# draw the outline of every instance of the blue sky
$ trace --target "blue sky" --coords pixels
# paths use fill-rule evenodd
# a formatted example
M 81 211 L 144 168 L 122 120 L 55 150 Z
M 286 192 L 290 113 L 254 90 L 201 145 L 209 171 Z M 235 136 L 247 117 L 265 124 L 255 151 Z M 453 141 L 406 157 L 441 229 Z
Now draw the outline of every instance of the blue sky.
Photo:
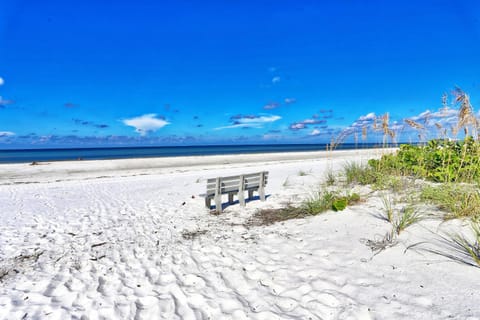
M 446 125 L 455 120 L 455 105 L 451 105 L 452 91 L 458 86 L 468 93 L 474 107 L 480 105 L 480 5 L 478 1 L 380 1 L 303 1 L 161 1 L 24 1 L 6 0 L 0 3 L 0 149 L 15 148 L 225 144 L 250 143 L 325 143 L 345 133 L 351 142 L 366 126 L 370 132 L 375 118 L 389 112 L 391 126 L 400 140 L 416 140 L 418 134 L 405 127 L 404 118 L 427 122 L 434 118 Z M 443 93 L 449 94 L 449 110 L 440 111 Z M 371 131 L 366 140 L 376 142 L 381 134 Z

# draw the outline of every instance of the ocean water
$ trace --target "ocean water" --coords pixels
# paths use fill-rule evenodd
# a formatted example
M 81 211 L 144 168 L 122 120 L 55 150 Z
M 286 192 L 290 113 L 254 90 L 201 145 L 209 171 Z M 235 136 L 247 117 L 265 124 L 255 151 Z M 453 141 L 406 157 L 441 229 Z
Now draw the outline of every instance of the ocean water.
M 273 145 L 237 145 L 193 146 L 155 147 L 136 147 L 114 148 L 83 148 L 61 149 L 33 149 L 11 150 L 0 150 L 0 163 L 20 163 L 48 161 L 83 160 L 118 159 L 156 157 L 188 156 L 209 155 L 248 154 L 261 153 L 284 152 L 315 151 L 324 151 L 328 148 L 326 144 L 277 144 Z M 378 147 L 378 144 L 343 144 L 336 149 L 349 149 Z

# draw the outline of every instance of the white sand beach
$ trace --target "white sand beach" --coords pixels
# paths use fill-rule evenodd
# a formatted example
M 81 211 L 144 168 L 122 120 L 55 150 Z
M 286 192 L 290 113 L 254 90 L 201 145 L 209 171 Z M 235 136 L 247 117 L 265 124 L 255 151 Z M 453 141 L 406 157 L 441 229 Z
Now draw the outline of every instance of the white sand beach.
M 279 208 L 289 203 L 298 203 L 320 188 L 327 170 L 340 170 L 346 161 L 365 161 L 380 154 L 380 150 L 354 150 L 348 151 L 91 161 L 53 162 L 32 166 L 27 164 L 0 164 L 0 319 L 347 319 L 480 319 L 480 269 L 422 249 L 431 248 L 446 250 L 437 234 L 453 229 L 464 230 L 467 222 L 426 219 L 410 227 L 399 236 L 398 244 L 375 255 L 365 242 L 383 236 L 389 229 L 388 223 L 378 217 L 382 207 L 379 196 L 361 194 L 365 201 L 340 212 L 330 211 L 316 216 L 286 221 L 267 226 L 245 226 L 246 221 L 258 210 L 264 208 Z M 213 215 L 204 207 L 204 195 L 208 178 L 264 171 L 269 171 L 266 201 L 252 200 L 243 208 L 237 203 L 226 207 L 221 215 Z

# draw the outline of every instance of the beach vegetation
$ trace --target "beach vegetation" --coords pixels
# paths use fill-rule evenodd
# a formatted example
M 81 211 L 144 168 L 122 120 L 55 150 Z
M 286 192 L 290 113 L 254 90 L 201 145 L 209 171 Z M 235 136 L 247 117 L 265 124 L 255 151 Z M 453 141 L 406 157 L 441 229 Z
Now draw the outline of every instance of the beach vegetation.
M 368 161 L 371 168 L 375 168 L 384 173 L 406 175 L 413 176 L 435 182 L 480 182 L 480 143 L 469 136 L 462 141 L 454 141 L 443 139 L 437 139 L 431 140 L 425 145 L 401 145 L 397 153 L 384 155 L 379 159 L 372 159 Z
M 326 211 L 332 208 L 333 203 L 336 198 L 336 194 L 331 191 L 326 191 L 322 192 L 317 192 L 312 195 L 302 203 L 301 208 L 305 212 L 310 215 L 315 215 Z
M 332 203 L 332 209 L 335 211 L 340 211 L 344 210 L 347 206 L 348 202 L 348 199 L 345 197 L 341 197 L 334 199 L 334 201 Z
M 446 212 L 443 219 L 464 218 L 470 218 L 478 221 L 480 217 L 480 192 L 476 185 L 464 184 L 445 183 L 443 184 L 425 186 L 422 190 L 420 196 L 422 200 L 438 206 L 442 210 Z
M 355 184 L 365 185 L 374 184 L 378 179 L 378 172 L 366 164 L 362 164 L 357 162 L 348 162 L 344 164 L 343 169 L 347 184 L 352 184 L 357 183 Z
M 419 213 L 418 213 L 412 205 L 406 205 L 401 211 L 401 212 L 394 223 L 393 222 L 394 228 L 395 230 L 398 235 L 408 227 L 421 220 L 424 217 Z
M 318 192 L 303 202 L 302 207 L 307 213 L 313 215 L 321 213 L 330 210 L 337 211 L 341 211 L 345 209 L 348 205 L 353 205 L 361 201 L 360 195 L 357 193 L 342 195 L 332 191 L 327 191 L 323 192 Z
M 303 208 L 295 207 L 290 204 L 284 207 L 276 209 L 266 209 L 258 210 L 245 224 L 246 227 L 252 226 L 261 226 L 270 225 L 275 223 L 293 219 L 305 218 L 308 214 Z
M 298 172 L 298 176 L 307 176 L 309 173 L 303 170 L 301 170 Z
M 374 254 L 374 256 L 378 254 L 387 248 L 395 246 L 398 242 L 397 237 L 397 235 L 393 228 L 391 231 L 387 231 L 383 236 L 378 235 L 372 240 L 367 240 L 365 241 L 365 245 L 369 247 L 372 251 Z
M 451 236 L 451 240 L 454 246 L 456 247 L 462 252 L 473 260 L 476 265 L 480 267 L 480 224 L 477 220 L 477 222 L 471 222 L 471 228 L 473 232 L 473 237 L 467 237 L 463 235 L 457 234 Z
M 325 182 L 327 186 L 332 186 L 336 183 L 337 179 L 335 175 L 332 170 L 328 170 L 325 174 Z
M 340 195 L 336 192 L 332 191 L 322 191 L 320 192 L 316 192 L 306 199 L 298 206 L 294 206 L 290 203 L 284 207 L 277 209 L 265 209 L 259 210 L 247 221 L 246 226 L 252 226 L 269 225 L 274 223 L 292 219 L 303 218 L 320 214 L 329 210 L 338 211 L 342 211 L 349 205 L 353 205 L 359 203 L 361 200 L 361 196 L 357 193 L 353 193 L 344 195 Z
M 383 219 L 391 223 L 395 222 L 394 221 L 394 205 L 392 197 L 389 195 L 384 194 L 383 196 L 382 194 L 382 202 L 384 210 L 384 216 L 382 216 Z

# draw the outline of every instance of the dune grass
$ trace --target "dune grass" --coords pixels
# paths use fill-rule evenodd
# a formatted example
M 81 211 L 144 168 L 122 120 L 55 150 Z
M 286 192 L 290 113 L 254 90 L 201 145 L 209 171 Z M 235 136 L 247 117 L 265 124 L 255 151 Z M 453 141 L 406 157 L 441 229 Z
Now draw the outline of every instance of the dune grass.
M 419 221 L 423 218 L 422 215 L 417 212 L 413 206 L 409 205 L 405 207 L 404 207 L 399 215 L 393 224 L 395 230 L 398 235 L 408 227 Z
M 458 234 L 453 235 L 451 238 L 452 241 L 459 249 L 472 258 L 476 265 L 480 266 L 480 222 L 474 222 L 470 225 L 473 232 L 473 238 L 468 238 L 462 235 Z
M 444 219 L 465 218 L 469 218 L 477 220 L 480 219 L 480 191 L 476 185 L 448 183 L 431 186 L 425 186 L 421 192 L 421 199 L 427 202 L 437 205 L 441 210 L 445 211 Z
M 330 210 L 335 211 L 343 211 L 347 206 L 356 204 L 361 201 L 360 195 L 356 193 L 341 195 L 337 192 L 324 190 L 312 193 L 308 198 L 301 202 L 299 206 L 294 206 L 289 204 L 284 207 L 276 209 L 265 209 L 259 210 L 246 222 L 246 226 L 254 226 L 269 225 L 274 223 L 292 219 L 304 218 L 308 216 L 314 216 L 326 212 Z

